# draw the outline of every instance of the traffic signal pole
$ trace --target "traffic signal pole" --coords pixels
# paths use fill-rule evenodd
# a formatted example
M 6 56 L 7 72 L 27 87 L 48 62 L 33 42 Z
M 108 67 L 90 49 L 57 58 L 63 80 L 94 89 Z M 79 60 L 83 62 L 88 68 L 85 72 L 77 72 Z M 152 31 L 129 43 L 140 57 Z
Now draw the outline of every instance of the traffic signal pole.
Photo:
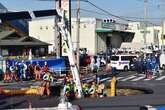
M 144 44 L 146 44 L 146 40 L 147 32 L 147 24 L 148 20 L 147 22 L 148 12 L 148 0 L 144 0 L 144 32 L 143 36 Z
M 54 46 L 55 46 L 54 49 L 56 53 L 56 57 L 59 58 L 60 58 L 62 54 L 61 43 L 61 34 L 62 33 L 58 32 L 58 28 L 57 24 L 60 20 L 56 15 L 54 19 L 55 21 L 55 25 L 54 30 L 55 28 L 54 32 L 55 31 Z M 55 0 L 55 9 L 60 9 L 61 7 L 61 0 Z
M 80 58 L 79 60 L 80 52 L 79 54 L 80 42 L 80 0 L 77 0 L 77 14 L 76 12 L 77 16 L 77 19 L 76 17 L 77 20 L 76 19 L 77 26 L 77 32 L 76 37 L 77 35 L 76 40 L 77 45 L 76 48 L 76 52 L 77 58 L 76 56 L 77 61 L 76 59 L 77 63 L 77 67 L 79 71 L 80 69 L 80 60 L 79 62 Z

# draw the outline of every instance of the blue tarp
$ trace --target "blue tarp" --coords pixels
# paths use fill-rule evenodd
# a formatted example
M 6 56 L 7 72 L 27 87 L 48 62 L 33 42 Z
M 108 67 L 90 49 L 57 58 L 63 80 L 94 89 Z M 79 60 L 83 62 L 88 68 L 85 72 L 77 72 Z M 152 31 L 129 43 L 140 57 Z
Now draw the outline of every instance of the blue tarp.
M 35 60 L 30 60 L 24 61 L 27 65 L 31 63 L 33 64 L 37 64 L 38 63 L 42 68 L 44 65 L 46 61 L 47 63 L 49 68 L 54 71 L 65 71 L 67 68 L 66 67 L 64 58 L 61 58 L 57 59 L 49 59 Z M 8 60 L 9 65 L 12 65 L 16 63 L 16 62 L 19 63 L 22 61 L 14 60 Z

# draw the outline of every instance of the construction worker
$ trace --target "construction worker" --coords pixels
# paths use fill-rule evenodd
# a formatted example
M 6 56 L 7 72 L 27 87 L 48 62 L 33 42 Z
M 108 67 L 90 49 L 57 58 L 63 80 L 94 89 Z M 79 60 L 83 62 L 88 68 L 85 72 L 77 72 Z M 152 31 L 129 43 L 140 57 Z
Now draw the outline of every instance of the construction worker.
M 98 96 L 101 97 L 103 97 L 103 93 L 105 88 L 105 84 L 100 84 L 98 85 L 98 89 L 97 93 L 98 91 Z
M 23 78 L 26 79 L 26 74 L 27 66 L 24 62 L 23 59 L 21 63 L 19 63 L 19 73 L 20 79 L 22 82 Z
M 70 96 L 71 86 L 70 82 L 66 82 L 66 84 L 65 84 L 63 89 L 64 97 L 65 95 L 68 99 Z
M 89 95 L 89 90 L 88 92 L 89 88 L 87 83 L 83 83 L 82 88 L 83 93 L 85 97 L 88 97 Z
M 34 68 L 35 80 L 40 80 L 41 78 L 41 68 L 38 62 L 37 65 L 34 66 Z
M 11 67 L 10 65 L 11 77 L 12 82 L 13 80 L 17 81 L 18 80 L 17 75 L 17 67 L 14 63 Z
M 98 85 L 94 82 L 96 81 L 93 81 L 91 87 L 89 89 L 89 93 L 91 97 L 97 97 L 98 96 L 97 92 L 98 88 Z
M 44 95 L 44 91 L 46 91 L 47 95 L 50 96 L 51 94 L 50 87 L 50 83 L 53 82 L 54 78 L 53 77 L 53 73 L 49 71 L 46 73 L 45 74 L 43 77 L 43 84 L 42 82 L 41 87 L 40 94 L 43 95 Z
M 10 65 L 8 61 L 7 60 L 6 67 L 6 72 L 4 74 L 4 79 L 3 77 L 4 81 L 5 82 L 9 82 L 10 78 Z
M 66 82 L 66 84 L 64 86 L 63 92 L 66 97 L 70 100 L 74 99 L 75 97 L 74 88 L 74 84 L 72 83 L 71 85 L 71 82 Z
M 49 69 L 47 62 L 44 62 L 44 66 L 42 71 L 45 73 L 46 73 L 50 70 Z

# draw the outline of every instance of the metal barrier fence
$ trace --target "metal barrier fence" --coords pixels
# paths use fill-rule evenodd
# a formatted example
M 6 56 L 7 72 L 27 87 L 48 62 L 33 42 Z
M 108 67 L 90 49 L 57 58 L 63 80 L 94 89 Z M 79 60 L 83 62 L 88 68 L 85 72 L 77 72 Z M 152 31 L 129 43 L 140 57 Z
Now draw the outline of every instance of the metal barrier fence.
M 66 67 L 68 68 L 57 68 L 59 69 L 55 68 L 57 69 L 51 68 L 50 67 L 50 71 L 54 72 L 60 75 L 68 73 L 71 73 L 70 67 Z M 89 67 L 80 67 L 80 74 L 86 74 L 90 72 L 90 71 Z

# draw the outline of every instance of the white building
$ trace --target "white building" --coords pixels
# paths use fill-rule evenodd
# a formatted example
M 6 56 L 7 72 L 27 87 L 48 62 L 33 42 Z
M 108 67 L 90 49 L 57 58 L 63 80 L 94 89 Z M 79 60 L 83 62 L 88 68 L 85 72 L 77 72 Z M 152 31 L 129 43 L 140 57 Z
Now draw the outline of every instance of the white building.
M 137 22 L 133 22 L 128 24 L 128 28 L 127 31 L 132 32 L 136 33 L 135 34 L 133 39 L 131 43 L 130 42 L 128 43 L 124 43 L 123 42 L 122 47 L 135 48 L 139 48 L 144 47 L 144 40 L 145 39 L 146 39 L 146 43 L 145 44 L 148 45 L 157 45 L 161 46 L 164 42 L 164 41 L 161 36 L 162 34 L 162 27 L 158 26 L 151 25 L 146 28 L 146 37 L 144 38 L 144 31 L 143 23 Z
M 127 25 L 121 24 L 119 24 L 115 22 L 106 22 L 101 19 L 91 18 L 81 18 L 80 23 L 80 48 L 86 48 L 89 55 L 90 54 L 96 54 L 100 52 L 106 52 L 109 47 L 111 48 L 113 47 L 118 48 L 120 47 L 122 42 L 128 42 L 132 41 L 134 33 L 132 32 L 125 31 Z M 55 37 L 56 34 L 54 30 L 55 28 L 54 18 L 52 17 L 50 18 L 42 18 L 33 20 L 29 22 L 29 35 L 38 39 L 45 42 L 52 44 L 49 48 L 49 52 L 54 51 L 54 47 Z M 71 31 L 72 36 L 72 40 L 74 48 L 76 48 L 76 42 L 77 44 L 76 37 L 76 32 L 77 28 L 76 23 L 76 19 L 74 18 L 72 18 L 72 24 L 71 28 L 72 32 Z M 64 49 L 61 50 L 64 51 Z
M 49 53 L 55 50 L 54 49 L 55 44 L 54 46 L 55 38 L 55 33 L 54 29 L 55 31 L 55 26 L 54 19 L 53 17 L 49 18 L 44 18 L 45 17 L 41 18 L 38 18 L 34 19 L 31 21 L 29 21 L 29 36 L 33 37 L 42 41 L 46 42 L 50 44 L 53 44 L 48 47 Z

